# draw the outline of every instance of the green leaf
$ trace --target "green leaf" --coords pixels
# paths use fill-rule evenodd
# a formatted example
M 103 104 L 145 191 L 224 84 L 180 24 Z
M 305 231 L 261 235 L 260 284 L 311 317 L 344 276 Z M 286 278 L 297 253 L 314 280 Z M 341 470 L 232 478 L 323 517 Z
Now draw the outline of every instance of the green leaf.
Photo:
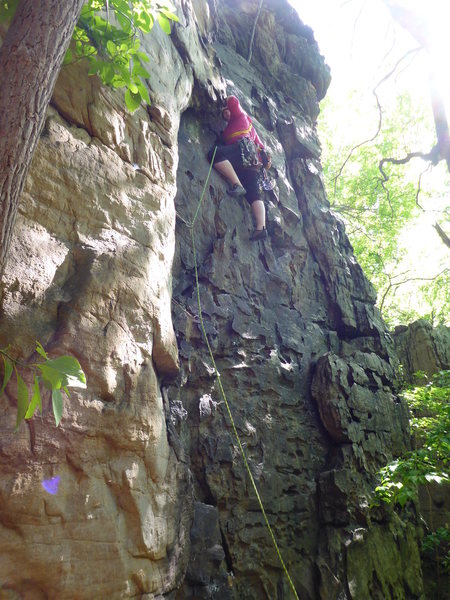
M 39 378 L 35 376 L 34 380 L 33 391 L 31 401 L 28 407 L 27 411 L 25 415 L 25 419 L 30 419 L 34 414 L 36 410 L 37 406 L 39 406 L 42 414 L 42 404 L 40 391 L 39 386 Z
M 58 426 L 60 422 L 62 417 L 63 405 L 63 400 L 62 395 L 60 389 L 52 389 L 52 403 L 55 420 L 56 426 Z
M 132 77 L 135 78 L 136 76 L 145 78 L 149 78 L 150 76 L 149 72 L 143 67 L 139 64 L 135 64 L 132 70 Z
M 165 16 L 160 13 L 157 14 L 157 19 L 159 24 L 161 28 L 166 34 L 170 35 L 171 31 L 170 22 Z
M 141 96 L 145 103 L 146 102 L 149 106 L 151 103 L 148 90 L 145 84 L 140 80 L 136 80 L 135 82 Z
M 42 364 L 38 364 L 34 365 L 41 371 L 43 381 L 47 388 L 52 390 L 61 388 L 63 381 L 63 375 L 58 371 L 48 366 L 46 362 Z
M 167 18 L 175 22 L 179 22 L 179 19 L 177 15 L 173 13 L 166 9 L 161 9 L 161 13 Z
M 92 9 L 93 7 L 88 4 L 84 4 L 86 5 L 83 5 L 80 15 L 80 19 L 88 19 L 91 17 Z
M 108 85 L 111 84 L 112 81 L 115 75 L 114 65 L 107 63 L 103 63 L 100 70 L 100 75 L 102 79 L 103 82 Z
M 140 93 L 134 94 L 129 90 L 131 89 L 127 89 L 125 93 L 125 102 L 128 109 L 132 114 L 140 105 L 142 100 Z
M 90 67 L 89 65 L 88 75 L 91 76 L 97 74 L 97 73 L 99 69 L 99 61 L 98 61 L 95 59 L 91 58 L 90 60 L 89 58 Z
M 4 22 L 10 20 L 14 15 L 18 2 L 18 0 L 8 0 L 8 2 L 0 2 L 0 22 Z
M 114 0 L 113 7 L 114 11 L 119 11 L 129 17 L 133 16 L 132 15 L 132 4 L 129 4 L 127 0 Z
M 71 63 L 73 59 L 73 54 L 71 49 L 68 49 L 66 53 L 63 61 L 63 65 L 66 65 Z
M 135 21 L 137 26 L 145 33 L 149 33 L 153 27 L 154 23 L 154 18 L 151 14 L 144 11 L 142 11 L 138 18 L 137 17 Z
M 93 75 L 98 73 L 104 84 L 109 85 L 112 81 L 115 76 L 114 66 L 110 62 L 102 60 L 91 59 L 91 65 L 88 74 Z
M 125 67 L 121 65 L 116 65 L 116 69 L 128 86 L 130 85 L 131 81 L 131 77 L 128 69 Z
M 82 56 L 87 58 L 91 56 L 95 56 L 99 54 L 96 48 L 90 44 L 86 44 L 84 45 L 83 45 L 81 54 Z
M 110 40 L 108 40 L 106 44 L 106 47 L 111 56 L 113 56 L 115 55 L 117 51 L 116 44 L 114 44 L 114 42 Z
M 11 362 L 8 358 L 3 355 L 4 367 L 4 375 L 3 382 L 2 386 L 0 390 L 0 396 L 4 391 L 13 371 L 13 366 Z
M 54 370 L 60 370 L 65 375 L 64 379 L 63 386 L 86 388 L 86 377 L 78 360 L 71 356 L 62 356 L 47 362 Z
M 130 19 L 124 16 L 123 14 L 116 12 L 116 16 L 119 23 L 124 32 L 129 33 L 131 30 L 131 23 Z
M 28 389 L 24 381 L 15 368 L 17 383 L 17 409 L 16 432 L 28 409 L 29 402 L 29 398 Z
M 121 88 L 127 85 L 126 81 L 121 77 L 119 75 L 112 80 L 111 85 L 115 88 Z
M 51 385 L 51 389 L 59 389 L 64 386 L 68 386 L 86 388 L 86 377 L 78 361 L 73 356 L 62 356 L 54 359 L 48 360 L 45 363 L 33 365 L 41 370 L 43 380 Z
M 37 345 L 36 350 L 40 356 L 41 355 L 44 359 L 48 360 L 48 356 L 44 349 L 42 345 L 39 341 L 35 341 Z
M 150 58 L 143 52 L 140 51 L 136 52 L 136 56 L 137 56 L 144 62 L 150 62 Z

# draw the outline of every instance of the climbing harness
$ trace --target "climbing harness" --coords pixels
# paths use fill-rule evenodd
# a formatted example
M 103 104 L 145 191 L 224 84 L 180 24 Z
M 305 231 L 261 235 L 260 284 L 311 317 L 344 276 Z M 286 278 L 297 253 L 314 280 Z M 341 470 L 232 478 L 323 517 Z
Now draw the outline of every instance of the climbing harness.
M 217 148 L 216 146 L 213 153 L 208 172 L 196 210 L 192 222 L 186 226 L 190 227 L 194 265 L 198 310 L 198 316 L 201 328 L 216 376 L 220 392 L 227 410 L 234 434 L 246 469 L 261 510 L 265 523 L 284 572 L 294 595 L 295 600 L 299 600 L 296 590 L 283 559 L 274 534 L 271 527 L 262 501 L 248 463 L 233 417 L 222 383 L 220 374 L 217 367 L 204 324 L 201 303 L 197 261 L 196 254 L 194 229 L 212 169 Z
M 242 137 L 238 142 L 238 146 L 240 151 L 240 155 L 241 163 L 242 168 L 253 168 L 258 167 L 258 171 L 261 166 L 257 148 L 255 144 L 251 139 L 247 137 Z

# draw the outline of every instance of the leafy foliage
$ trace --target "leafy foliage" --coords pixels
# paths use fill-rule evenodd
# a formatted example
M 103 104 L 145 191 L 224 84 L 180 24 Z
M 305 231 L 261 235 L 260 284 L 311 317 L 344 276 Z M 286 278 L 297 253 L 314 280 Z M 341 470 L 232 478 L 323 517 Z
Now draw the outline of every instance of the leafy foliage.
M 430 533 L 423 538 L 421 550 L 423 558 L 432 565 L 436 565 L 443 570 L 444 573 L 449 574 L 450 572 L 450 531 L 448 526 L 436 528 L 436 531 Z
M 2 0 L 0 3 L 0 22 L 9 21 L 13 16 L 17 6 L 18 0 Z
M 73 42 L 65 58 L 65 64 L 84 59 L 89 62 L 89 75 L 97 74 L 104 84 L 117 88 L 125 88 L 125 103 L 130 112 L 134 112 L 144 100 L 149 105 L 150 100 L 145 80 L 151 76 L 142 63 L 149 63 L 149 57 L 140 50 L 140 41 L 138 37 L 138 31 L 148 35 L 156 21 L 166 34 L 171 35 L 171 23 L 179 20 L 168 4 L 152 0 L 87 0 L 82 9 L 80 17 L 73 34 Z M 13 16 L 18 0 L 0 0 L 0 21 L 9 20 Z
M 410 386 L 404 390 L 403 395 L 410 408 L 410 423 L 412 438 L 412 450 L 380 470 L 381 484 L 376 487 L 373 505 L 384 503 L 404 507 L 409 501 L 417 502 L 419 486 L 433 482 L 439 485 L 448 485 L 450 479 L 447 470 L 450 453 L 450 371 L 441 371 L 423 386 Z M 421 551 L 423 567 L 429 571 L 428 583 L 433 598 L 440 599 L 448 596 L 442 595 L 441 572 L 450 573 L 450 553 L 449 549 L 450 535 L 448 526 L 435 529 L 430 522 L 430 532 L 423 538 Z M 427 378 L 424 373 L 417 373 L 416 377 L 422 381 Z
M 83 7 L 78 24 L 75 29 L 73 49 L 69 50 L 66 59 L 66 63 L 77 59 L 86 58 L 89 63 L 89 75 L 98 74 L 104 84 L 119 88 L 125 88 L 125 102 L 131 113 L 144 101 L 149 104 L 150 100 L 144 80 L 151 76 L 141 63 L 149 61 L 147 55 L 140 50 L 140 41 L 137 35 L 138 29 L 145 34 L 150 32 L 155 22 L 158 22 L 163 31 L 169 35 L 171 31 L 170 21 L 178 21 L 178 17 L 164 4 L 147 0 L 109 0 L 106 4 L 101 0 L 89 0 Z
M 347 141 L 340 143 L 338 131 L 332 127 L 334 106 L 323 102 L 320 126 L 323 142 L 324 179 L 332 209 L 342 217 L 356 256 L 364 271 L 378 292 L 378 304 L 389 325 L 411 321 L 424 316 L 436 323 L 445 322 L 450 313 L 450 300 L 448 284 L 449 272 L 444 272 L 432 282 L 421 280 L 420 265 L 414 264 L 405 269 L 406 252 L 403 242 L 404 230 L 414 223 L 420 223 L 424 216 L 422 205 L 430 205 L 433 212 L 438 208 L 435 191 L 424 187 L 421 171 L 425 170 L 422 161 L 417 158 L 411 163 L 396 165 L 389 163 L 383 165 L 384 177 L 379 168 L 380 162 L 384 157 L 403 157 L 413 150 L 418 138 L 427 147 L 432 145 L 434 137 L 432 122 L 414 106 L 412 99 L 408 94 L 398 97 L 390 117 L 384 116 L 380 132 L 369 142 L 357 147 Z M 405 308 L 399 300 L 401 286 L 408 283 L 414 287 L 414 294 L 425 308 L 423 312 Z M 347 101 L 352 110 L 352 120 L 348 126 L 357 131 L 356 140 L 361 141 L 358 124 L 366 124 L 366 115 L 361 115 L 351 96 Z M 435 275 L 440 271 L 436 265 Z
M 425 577 L 424 581 L 426 585 L 426 597 L 438 600 L 444 600 L 448 598 L 448 577 L 450 573 L 450 531 L 447 523 L 444 527 L 439 527 L 424 537 L 421 548 L 422 564 Z
M 37 342 L 36 352 L 42 357 L 43 362 L 20 366 L 33 370 L 38 373 L 34 377 L 31 398 L 27 385 L 17 369 L 18 362 L 10 357 L 8 353 L 8 348 L 0 349 L 3 360 L 3 381 L 0 391 L 0 396 L 4 391 L 14 372 L 16 378 L 17 386 L 17 408 L 16 431 L 24 419 L 31 419 L 38 407 L 42 411 L 41 384 L 51 391 L 52 403 L 56 425 L 58 426 L 61 420 L 63 408 L 63 402 L 62 389 L 68 397 L 69 395 L 68 387 L 86 388 L 86 377 L 78 361 L 73 356 L 62 356 L 50 359 L 41 344 Z
M 397 503 L 402 507 L 410 500 L 416 500 L 419 485 L 429 482 L 435 482 L 439 484 L 449 483 L 450 479 L 446 469 L 450 454 L 450 371 L 440 371 L 424 386 L 410 387 L 404 390 L 403 396 L 408 403 L 411 412 L 410 421 L 413 449 L 397 460 L 389 464 L 380 471 L 381 483 L 376 489 L 377 499 L 389 503 Z
M 428 283 L 419 286 L 418 293 L 422 295 L 428 308 L 427 312 L 421 316 L 430 322 L 433 326 L 442 323 L 447 323 L 450 313 L 450 269 L 441 274 L 434 280 L 432 286 Z

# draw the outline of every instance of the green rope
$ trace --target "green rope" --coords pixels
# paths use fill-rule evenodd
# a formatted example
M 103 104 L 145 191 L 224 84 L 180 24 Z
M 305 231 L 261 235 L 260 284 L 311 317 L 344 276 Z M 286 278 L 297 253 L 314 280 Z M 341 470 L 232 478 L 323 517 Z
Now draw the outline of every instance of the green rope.
M 269 522 L 265 509 L 252 474 L 239 436 L 225 392 L 221 381 L 221 377 L 216 365 L 214 357 L 204 325 L 201 303 L 196 252 L 195 245 L 194 226 L 198 216 L 212 168 L 217 148 L 216 145 L 207 176 L 193 220 L 190 226 L 195 274 L 199 319 L 203 335 L 206 343 L 213 367 L 217 377 L 219 388 L 227 410 L 234 433 L 249 477 L 274 546 L 282 567 L 285 573 L 296 600 L 300 600 L 298 596 L 293 583 L 283 559 L 278 545 L 272 529 Z

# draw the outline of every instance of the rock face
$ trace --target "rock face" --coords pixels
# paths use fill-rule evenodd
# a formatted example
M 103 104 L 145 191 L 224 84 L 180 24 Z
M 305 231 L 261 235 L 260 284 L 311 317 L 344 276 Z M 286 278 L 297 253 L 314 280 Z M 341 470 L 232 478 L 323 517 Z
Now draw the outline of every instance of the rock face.
M 7 386 L 8 403 L 1 401 L 0 547 L 0 587 L 4 598 L 98 599 L 135 597 L 141 594 L 164 593 L 180 584 L 186 567 L 193 494 L 186 465 L 178 460 L 168 443 L 161 388 L 162 378 L 178 373 L 178 354 L 170 308 L 175 216 L 173 200 L 176 189 L 178 115 L 188 102 L 188 93 L 174 94 L 177 70 L 185 75 L 180 85 L 188 87 L 188 77 L 176 50 L 166 36 L 156 33 L 151 56 L 163 49 L 173 72 L 161 67 L 160 94 L 148 114 L 143 107 L 133 116 L 126 114 L 122 96 L 100 86 L 79 64 L 62 71 L 23 198 L 4 286 L 1 344 L 12 343 L 25 359 L 34 362 L 35 339 L 40 340 L 51 354 L 72 354 L 80 360 L 89 381 L 87 393 L 73 393 L 65 403 L 63 423 L 56 429 L 49 405 L 44 406 L 44 413 L 14 433 L 15 385 Z M 58 491 L 52 496 L 43 487 L 43 482 L 60 478 Z
M 425 372 L 429 377 L 440 370 L 450 369 L 450 328 L 441 325 L 433 328 L 431 324 L 424 320 L 419 320 L 407 326 L 398 326 L 393 333 L 395 349 L 400 361 L 404 368 L 405 376 L 408 381 L 412 381 L 414 373 L 421 371 Z
M 21 206 L 13 250 L 3 285 L 2 347 L 11 341 L 22 360 L 34 362 L 34 340 L 39 339 L 50 353 L 76 355 L 88 375 L 88 390 L 74 392 L 66 402 L 62 423 L 55 429 L 50 408 L 14 433 L 16 388 L 11 383 L 0 406 L 3 426 L 0 441 L 0 587 L 4 598 L 51 599 L 146 598 L 280 599 L 293 597 L 270 538 L 246 472 L 200 328 L 190 227 L 209 171 L 205 155 L 220 128 L 220 104 L 228 93 L 237 95 L 272 154 L 276 189 L 265 197 L 270 237 L 266 242 L 250 243 L 251 217 L 247 204 L 227 197 L 225 183 L 213 172 L 193 230 L 204 324 L 244 451 L 289 573 L 301 599 L 418 599 L 423 591 L 414 523 L 368 508 L 378 467 L 408 446 L 407 412 L 394 393 L 395 363 L 385 327 L 374 307 L 374 294 L 354 257 L 342 224 L 331 212 L 323 188 L 315 121 L 330 78 L 311 31 L 284 0 L 266 0 L 255 28 L 251 63 L 246 61 L 259 2 L 183 0 L 176 5 L 180 20 L 170 38 L 155 29 L 146 44 L 153 68 L 149 85 L 153 105 L 128 116 L 120 93 L 102 87 L 79 64 L 62 70 Z M 59 483 L 49 494 L 47 480 Z

